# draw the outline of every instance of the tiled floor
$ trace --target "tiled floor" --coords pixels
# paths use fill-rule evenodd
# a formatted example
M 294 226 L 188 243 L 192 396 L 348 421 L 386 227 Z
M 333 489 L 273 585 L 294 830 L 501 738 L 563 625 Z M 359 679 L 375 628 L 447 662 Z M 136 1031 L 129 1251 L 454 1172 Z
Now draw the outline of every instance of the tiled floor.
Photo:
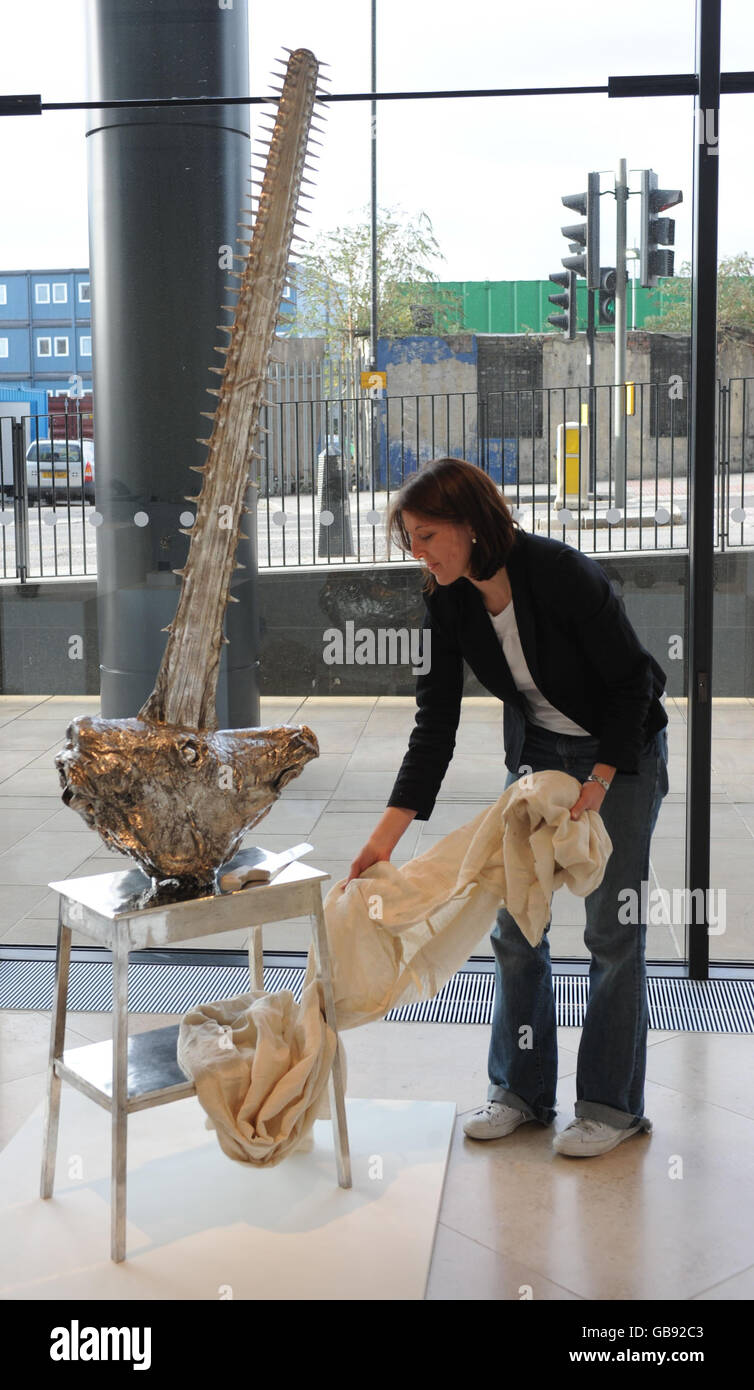
M 551 1131 L 532 1123 L 491 1145 L 463 1136 L 460 1117 L 486 1098 L 487 1026 L 377 1023 L 346 1034 L 350 1095 L 455 1100 L 458 1112 L 427 1296 L 433 1299 L 519 1299 L 526 1285 L 537 1299 L 747 1299 L 754 1296 L 754 1049 L 748 1036 L 649 1032 L 646 1101 L 654 1133 L 630 1138 L 607 1156 L 576 1161 L 551 1153 Z M 62 743 L 68 718 L 98 708 L 93 699 L 0 697 L 0 944 L 55 941 L 56 901 L 46 886 L 51 879 L 125 866 L 62 804 L 52 758 Z M 250 841 L 281 848 L 306 836 L 316 847 L 311 860 L 340 880 L 384 810 L 413 722 L 414 702 L 404 697 L 264 700 L 262 723 L 309 723 L 320 738 L 321 755 L 291 784 Z M 754 832 L 754 700 L 717 700 L 713 713 L 712 886 L 726 889 L 726 930 L 713 939 L 712 955 L 724 959 L 754 959 L 752 900 Z M 495 699 L 465 699 L 457 749 L 431 820 L 410 826 L 392 857 L 401 864 L 498 797 L 504 781 L 501 706 Z M 49 1034 L 47 1011 L 0 1013 L 0 1146 L 5 1144 L 42 1098 Z M 670 787 L 653 840 L 652 884 L 669 888 L 682 883 L 685 798 L 685 703 L 669 699 Z M 555 898 L 551 944 L 554 955 L 583 954 L 583 902 L 563 893 Z M 572 1117 L 579 1030 L 561 1029 L 557 1129 Z M 67 1047 L 110 1036 L 110 1017 L 100 1013 L 69 1014 Z M 649 927 L 649 958 L 680 958 L 684 931 L 661 920 Z M 266 948 L 295 949 L 308 945 L 309 923 L 301 920 L 268 930 Z M 178 1020 L 170 1016 L 131 1015 L 133 1031 Z M 244 932 L 212 940 L 228 949 L 245 945 Z

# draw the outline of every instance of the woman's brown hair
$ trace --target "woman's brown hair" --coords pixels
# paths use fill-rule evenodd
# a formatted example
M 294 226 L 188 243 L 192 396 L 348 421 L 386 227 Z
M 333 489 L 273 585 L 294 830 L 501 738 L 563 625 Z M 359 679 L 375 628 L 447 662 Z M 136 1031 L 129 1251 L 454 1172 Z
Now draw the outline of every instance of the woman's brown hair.
M 469 567 L 472 577 L 479 580 L 489 579 L 505 564 L 520 527 L 512 516 L 509 504 L 486 472 L 468 461 L 453 457 L 443 457 L 428 462 L 409 476 L 391 501 L 387 526 L 388 537 L 401 549 L 411 551 L 411 544 L 402 519 L 402 510 L 459 523 L 469 522 L 478 541 L 472 548 Z M 435 576 L 427 569 L 421 592 L 432 593 L 437 586 Z

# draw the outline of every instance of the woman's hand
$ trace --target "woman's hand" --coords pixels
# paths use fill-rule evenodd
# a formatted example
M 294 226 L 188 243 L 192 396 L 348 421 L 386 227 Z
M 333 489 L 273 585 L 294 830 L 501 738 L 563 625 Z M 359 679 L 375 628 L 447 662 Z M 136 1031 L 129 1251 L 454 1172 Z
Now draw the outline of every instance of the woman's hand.
M 346 882 L 346 887 L 352 878 L 356 878 L 375 863 L 389 861 L 393 846 L 389 846 L 371 837 L 363 847 L 351 864 Z
M 376 862 L 389 861 L 390 856 L 398 841 L 416 815 L 416 810 L 400 807 L 388 806 L 376 826 L 368 840 L 351 864 L 346 884 L 359 875 Z
M 571 819 L 578 819 L 582 811 L 589 810 L 599 811 L 604 799 L 607 794 L 605 790 L 598 782 L 587 782 L 582 784 L 580 795 L 570 810 Z

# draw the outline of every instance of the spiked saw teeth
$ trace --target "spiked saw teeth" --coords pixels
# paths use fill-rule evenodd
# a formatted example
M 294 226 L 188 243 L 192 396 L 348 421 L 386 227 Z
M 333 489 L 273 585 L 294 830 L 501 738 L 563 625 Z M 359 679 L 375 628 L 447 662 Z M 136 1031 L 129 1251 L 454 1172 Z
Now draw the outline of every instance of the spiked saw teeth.
M 318 63 L 310 51 L 297 48 L 285 62 L 285 76 L 276 96 L 269 99 L 276 113 L 262 118 L 270 127 L 265 138 L 254 141 L 267 154 L 262 171 L 262 154 L 255 155 L 249 185 L 260 188 L 256 209 L 240 208 L 238 227 L 250 230 L 250 238 L 235 238 L 247 254 L 230 253 L 243 270 L 225 269 L 224 276 L 240 283 L 223 287 L 239 301 L 220 306 L 233 315 L 232 325 L 217 327 L 230 337 L 228 345 L 214 349 L 225 356 L 225 365 L 208 369 L 220 379 L 219 388 L 204 388 L 219 400 L 215 412 L 199 412 L 213 424 L 210 438 L 201 440 L 209 449 L 208 463 L 193 468 L 202 478 L 193 527 L 182 532 L 190 537 L 188 557 L 181 571 L 182 585 L 155 688 L 140 712 L 141 718 L 197 728 L 217 728 L 215 697 L 226 605 L 235 599 L 230 586 L 245 507 L 249 460 L 260 456 L 250 445 L 266 431 L 258 422 L 271 360 L 280 301 L 289 271 L 291 243 L 302 240 L 295 228 L 309 226 L 298 216 L 300 200 L 312 196 L 301 189 L 314 183 L 303 171 L 316 172 L 307 160 L 317 156 L 309 149 L 315 101 L 322 121 L 323 94 Z

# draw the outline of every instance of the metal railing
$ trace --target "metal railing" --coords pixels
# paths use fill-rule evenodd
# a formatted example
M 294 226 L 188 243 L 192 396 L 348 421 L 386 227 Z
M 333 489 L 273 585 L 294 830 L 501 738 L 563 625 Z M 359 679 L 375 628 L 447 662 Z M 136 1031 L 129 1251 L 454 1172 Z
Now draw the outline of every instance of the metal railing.
M 258 462 L 257 549 L 260 568 L 398 562 L 410 558 L 389 544 L 384 525 L 391 499 L 406 478 L 428 459 L 445 455 L 463 457 L 483 468 L 501 487 L 522 525 L 593 552 L 687 549 L 688 459 L 688 383 L 672 377 L 670 383 L 636 383 L 632 411 L 625 421 L 623 457 L 616 457 L 613 432 L 617 387 L 587 387 L 527 388 L 482 394 L 473 392 L 280 400 L 263 408 L 262 460 Z M 48 468 L 32 466 L 48 417 L 27 416 L 22 424 L 7 416 L 0 418 L 0 473 L 4 493 L 0 532 L 1 577 L 13 581 L 96 574 L 96 533 L 101 518 L 84 485 L 83 440 L 56 440 L 61 453 Z M 754 379 L 735 378 L 718 386 L 715 547 L 754 544 Z M 557 460 L 558 426 L 575 426 L 576 449 L 569 474 L 559 475 Z M 78 472 L 73 459 L 74 445 L 81 453 Z M 149 524 L 143 510 L 136 525 Z

